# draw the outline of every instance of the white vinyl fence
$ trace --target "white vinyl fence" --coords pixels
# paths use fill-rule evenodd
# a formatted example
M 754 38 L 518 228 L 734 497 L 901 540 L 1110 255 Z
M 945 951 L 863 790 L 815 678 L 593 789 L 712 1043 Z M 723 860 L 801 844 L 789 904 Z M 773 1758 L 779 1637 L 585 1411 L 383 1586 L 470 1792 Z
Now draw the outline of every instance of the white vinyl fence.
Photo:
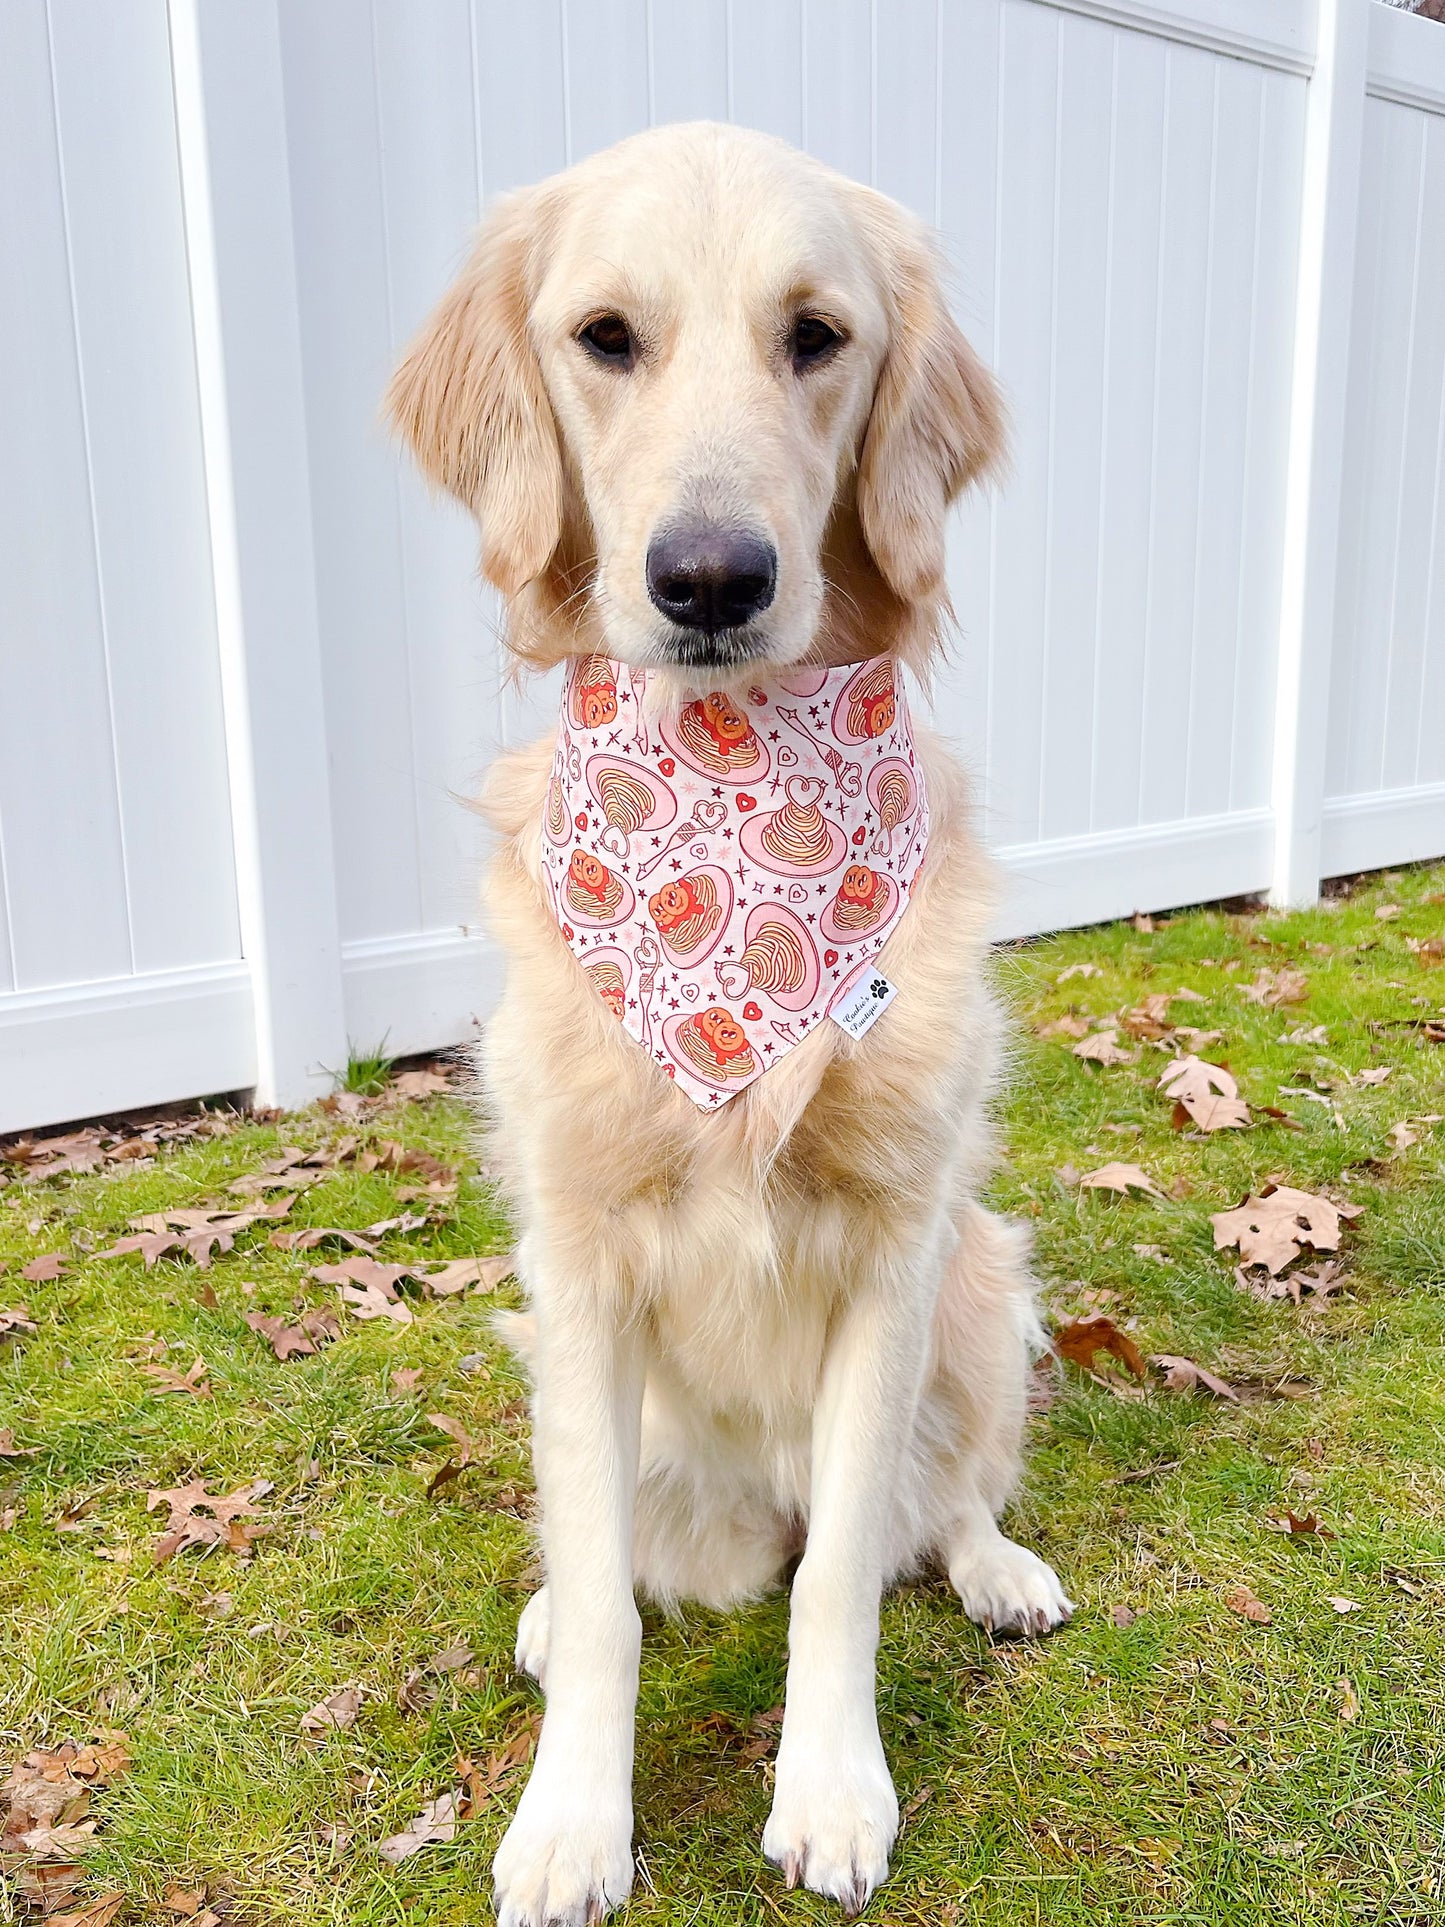
M 963 323 L 1005 382 L 1015 421 L 1011 480 L 957 518 L 951 578 L 962 634 L 936 710 L 978 774 L 985 830 L 1007 868 L 1006 935 L 1256 889 L 1308 901 L 1324 874 L 1445 852 L 1445 29 L 1365 0 L 169 0 L 3 0 L 0 43 L 0 1130 L 235 1087 L 291 1102 L 320 1092 L 353 1046 L 403 1052 L 457 1041 L 490 1000 L 494 964 L 473 923 L 479 830 L 460 803 L 498 746 L 545 724 L 546 701 L 505 691 L 470 527 L 427 495 L 376 423 L 387 370 L 460 261 L 481 203 L 653 121 L 725 117 L 774 131 L 901 198 L 942 229 Z

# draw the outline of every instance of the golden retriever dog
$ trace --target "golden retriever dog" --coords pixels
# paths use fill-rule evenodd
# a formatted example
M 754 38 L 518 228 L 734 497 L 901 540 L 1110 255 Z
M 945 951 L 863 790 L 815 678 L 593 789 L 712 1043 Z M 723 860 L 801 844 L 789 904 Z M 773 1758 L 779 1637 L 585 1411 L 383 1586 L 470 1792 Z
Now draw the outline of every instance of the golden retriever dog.
M 997 1526 L 1017 1476 L 1035 1317 L 1025 1232 L 983 1209 L 1000 1028 L 984 973 L 991 890 L 960 771 L 938 738 L 915 731 L 932 830 L 908 905 L 877 961 L 898 995 L 861 1039 L 827 1020 L 715 1112 L 699 1108 L 621 1027 L 622 974 L 589 981 L 544 890 L 542 839 L 554 745 L 505 755 L 490 775 L 485 805 L 500 836 L 486 899 L 509 970 L 482 1052 L 530 1311 L 514 1323 L 534 1379 L 533 1444 L 546 1581 L 521 1614 L 516 1657 L 547 1693 L 534 1767 L 493 1867 L 505 1927 L 598 1921 L 632 1884 L 632 1772 L 641 1629 L 635 1594 L 725 1608 L 792 1576 L 785 1704 L 764 1853 L 787 1877 L 858 1911 L 885 1877 L 899 1816 L 874 1704 L 881 1591 L 896 1577 L 936 1561 L 972 1618 L 996 1633 L 1042 1633 L 1072 1610 L 1052 1569 Z M 996 387 L 948 313 L 928 233 L 898 206 L 771 138 L 725 126 L 688 124 L 643 133 L 494 208 L 464 269 L 395 374 L 387 407 L 426 475 L 476 514 L 484 573 L 507 600 L 509 647 L 524 665 L 582 664 L 570 685 L 582 727 L 610 718 L 608 673 L 642 670 L 657 715 L 691 706 L 725 752 L 768 679 L 890 656 L 925 673 L 947 616 L 943 523 L 952 498 L 1000 461 L 1004 428 Z M 708 903 L 658 889 L 656 915 L 676 921 Z M 608 863 L 583 855 L 575 887 L 598 888 Z

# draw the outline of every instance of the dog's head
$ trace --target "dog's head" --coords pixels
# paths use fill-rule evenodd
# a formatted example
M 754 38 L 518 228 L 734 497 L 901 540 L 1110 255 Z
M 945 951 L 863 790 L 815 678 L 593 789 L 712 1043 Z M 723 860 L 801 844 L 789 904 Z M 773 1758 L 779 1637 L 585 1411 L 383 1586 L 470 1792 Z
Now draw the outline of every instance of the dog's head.
M 707 669 L 711 681 L 773 665 L 844 661 L 916 642 L 945 596 L 943 518 L 953 496 L 1000 458 L 1004 428 L 995 386 L 947 311 L 927 231 L 897 205 L 771 138 L 723 126 L 690 125 L 647 132 L 499 205 L 486 220 L 468 265 L 409 351 L 390 388 L 388 409 L 429 477 L 465 502 L 482 524 L 482 570 L 511 602 L 513 646 L 537 662 L 588 650 L 641 665 Z

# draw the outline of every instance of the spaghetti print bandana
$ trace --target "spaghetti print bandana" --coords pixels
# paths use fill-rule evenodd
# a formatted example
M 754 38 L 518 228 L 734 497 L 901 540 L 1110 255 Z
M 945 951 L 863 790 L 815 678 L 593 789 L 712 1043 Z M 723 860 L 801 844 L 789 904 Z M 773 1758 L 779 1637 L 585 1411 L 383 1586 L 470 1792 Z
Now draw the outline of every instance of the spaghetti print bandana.
M 740 705 L 716 691 L 661 715 L 646 699 L 649 673 L 594 654 L 571 663 L 543 819 L 543 868 L 549 899 L 563 935 L 597 993 L 628 1032 L 702 1109 L 718 1109 L 817 1029 L 899 922 L 926 852 L 930 818 L 900 682 L 891 655 L 833 669 L 799 669 L 749 689 Z

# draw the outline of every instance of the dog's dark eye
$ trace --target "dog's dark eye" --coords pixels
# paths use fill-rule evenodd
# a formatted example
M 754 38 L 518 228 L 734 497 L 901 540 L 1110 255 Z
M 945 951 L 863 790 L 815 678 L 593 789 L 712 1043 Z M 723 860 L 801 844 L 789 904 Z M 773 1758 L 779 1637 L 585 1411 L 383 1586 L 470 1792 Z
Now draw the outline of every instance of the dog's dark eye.
M 820 362 L 834 352 L 844 339 L 839 331 L 820 317 L 806 315 L 799 318 L 794 325 L 790 342 L 790 351 L 795 368 L 801 368 Z
M 595 319 L 580 331 L 578 339 L 596 358 L 619 365 L 628 364 L 633 360 L 633 340 L 627 324 L 618 314 L 606 314 Z

